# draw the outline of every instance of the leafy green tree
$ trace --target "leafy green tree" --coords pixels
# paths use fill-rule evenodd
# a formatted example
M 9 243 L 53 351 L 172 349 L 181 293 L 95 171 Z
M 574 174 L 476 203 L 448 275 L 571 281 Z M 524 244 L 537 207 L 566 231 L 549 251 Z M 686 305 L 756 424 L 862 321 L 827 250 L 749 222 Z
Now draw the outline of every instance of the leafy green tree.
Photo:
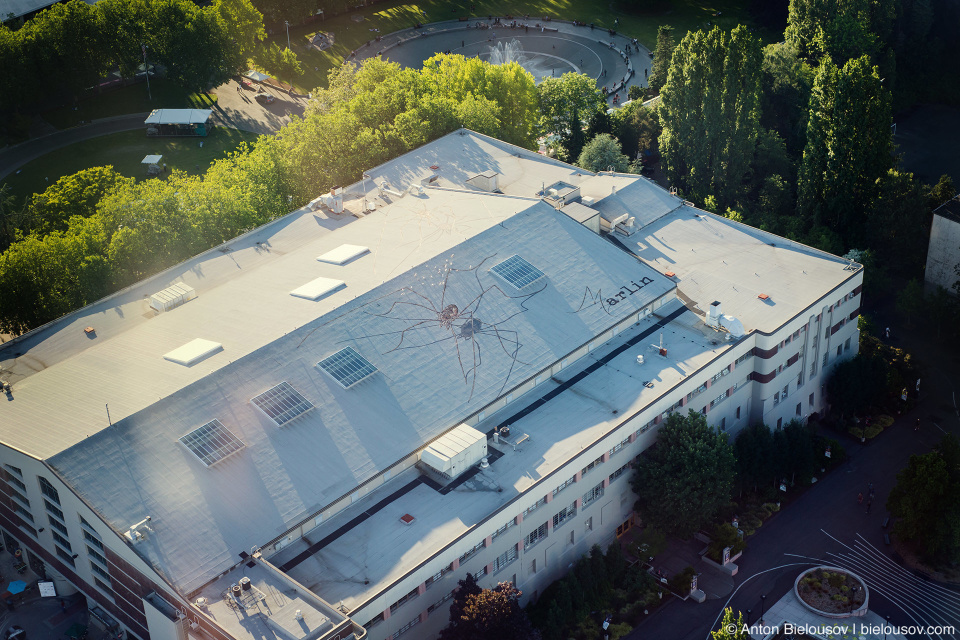
M 638 509 L 647 523 L 654 528 L 685 537 L 690 536 L 705 525 L 730 498 L 736 473 L 736 461 L 732 446 L 728 443 L 726 435 L 708 426 L 705 416 L 691 410 L 686 417 L 674 412 L 660 428 L 656 445 L 642 458 L 632 479 L 632 486 L 638 497 Z
M 897 295 L 896 304 L 897 311 L 905 317 L 908 326 L 912 326 L 916 317 L 923 312 L 924 306 L 924 297 L 923 286 L 918 279 L 911 279 Z
M 24 220 L 21 230 L 25 234 L 33 232 L 42 236 L 52 231 L 65 231 L 71 218 L 75 216 L 86 218 L 96 213 L 97 206 L 103 197 L 118 188 L 131 185 L 135 182 L 133 178 L 126 178 L 115 172 L 112 166 L 89 168 L 61 178 L 42 192 L 33 196 L 26 205 L 23 216 Z
M 922 555 L 928 560 L 955 563 L 960 561 L 960 444 L 952 434 L 947 434 L 934 450 L 926 454 L 911 456 L 907 466 L 897 476 L 897 484 L 888 496 L 887 508 L 895 519 L 894 534 L 916 545 Z
M 785 141 L 791 153 L 800 153 L 804 146 L 807 115 L 815 70 L 798 55 L 796 46 L 787 42 L 767 45 L 763 51 L 762 125 L 775 130 Z
M 808 427 L 798 420 L 794 419 L 787 423 L 782 430 L 785 448 L 782 457 L 783 464 L 780 469 L 781 473 L 788 474 L 792 484 L 800 481 L 805 483 L 810 481 L 816 471 L 817 461 L 813 434 Z
M 540 128 L 543 134 L 556 133 L 560 138 L 564 159 L 571 161 L 578 158 L 586 141 L 583 128 L 585 123 L 598 111 L 606 108 L 606 103 L 594 80 L 587 75 L 569 72 L 558 78 L 547 78 L 536 87 L 541 118 Z
M 246 69 L 247 59 L 252 57 L 266 37 L 266 33 L 263 22 L 263 16 L 253 5 L 249 0 L 216 0 L 212 6 L 212 10 L 226 39 L 227 46 L 225 54 L 229 55 L 228 65 L 237 70 Z
M 877 71 L 866 56 L 848 61 L 841 70 L 826 59 L 818 70 L 811 97 L 805 148 L 799 172 L 798 189 L 798 209 L 807 224 L 814 226 L 824 225 L 836 231 L 850 244 L 858 244 L 868 226 L 863 216 L 876 192 L 876 182 L 886 174 L 891 165 L 891 111 L 889 94 L 883 87 Z
M 842 416 L 861 415 L 881 403 L 888 388 L 887 379 L 887 367 L 881 358 L 863 353 L 859 354 L 853 358 L 834 365 L 827 383 L 827 390 L 831 404 Z
M 869 227 L 861 234 L 862 242 L 886 258 L 886 268 L 891 275 L 909 277 L 920 272 L 924 268 L 931 220 L 931 204 L 921 185 L 911 173 L 890 169 L 876 181 L 874 188 L 875 194 L 867 212 Z
M 16 237 L 17 230 L 20 226 L 20 210 L 16 205 L 16 198 L 12 194 L 9 184 L 4 183 L 0 185 L 0 251 L 4 250 Z
M 737 478 L 739 482 L 741 493 L 745 490 L 758 491 L 762 485 L 766 485 L 775 480 L 775 473 L 773 465 L 774 455 L 773 439 L 771 429 L 760 422 L 746 427 L 737 434 L 734 444 L 737 466 Z
M 849 60 L 865 55 L 876 59 L 891 37 L 896 8 L 895 0 L 790 0 L 787 28 L 785 32 L 785 40 L 796 47 L 802 57 L 817 59 L 827 57 L 840 67 Z
M 712 640 L 750 640 L 751 636 L 748 631 L 748 628 L 744 620 L 742 612 L 738 612 L 735 617 L 732 607 L 724 609 L 724 614 L 718 630 L 710 631 Z
M 622 154 L 619 142 L 609 134 L 605 133 L 597 136 L 585 145 L 577 161 L 577 165 L 592 172 L 611 170 L 621 172 L 627 171 L 629 164 L 628 156 Z
M 661 130 L 661 126 L 654 110 L 644 106 L 639 102 L 634 102 L 617 110 L 613 115 L 613 134 L 621 143 L 624 154 L 631 158 L 636 158 L 640 153 L 655 149 Z
M 711 32 L 688 32 L 675 51 L 666 82 L 661 92 L 662 100 L 659 110 L 663 131 L 660 137 L 660 147 L 670 181 L 680 186 L 696 202 L 713 193 L 721 207 L 733 205 L 742 192 L 748 172 L 753 163 L 759 133 L 761 64 L 762 58 L 759 42 L 741 25 L 728 34 L 715 27 Z
M 106 49 L 105 53 L 111 65 L 119 68 L 122 77 L 131 78 L 137 73 L 144 60 L 142 45 L 151 45 L 150 0 L 100 0 L 94 5 L 101 30 L 110 37 L 105 38 Z M 148 57 L 148 63 L 154 57 L 151 53 Z
M 526 615 L 519 605 L 520 592 L 509 582 L 501 582 L 493 589 L 482 589 L 477 586 L 472 575 L 468 574 L 466 579 L 459 581 L 460 587 L 455 593 L 450 609 L 450 624 L 439 632 L 441 640 L 485 640 L 489 638 L 502 638 L 506 640 L 539 640 L 540 634 L 534 629 Z
M 168 77 L 188 90 L 200 91 L 211 85 L 217 85 L 226 80 L 236 70 L 230 65 L 236 62 L 237 54 L 231 55 L 231 50 L 239 49 L 239 43 L 230 43 L 228 34 L 223 30 L 224 26 L 214 6 L 204 10 L 188 0 L 150 0 L 151 14 L 149 18 L 153 27 L 151 34 L 152 52 L 167 69 Z
M 663 25 L 658 28 L 657 42 L 654 52 L 654 56 L 648 80 L 648 86 L 651 92 L 655 94 L 660 92 L 664 85 L 666 84 L 671 61 L 675 46 L 672 26 L 667 25 Z
M 643 88 L 639 85 L 631 85 L 628 89 L 628 98 L 630 101 L 639 100 L 643 99 L 644 93 Z

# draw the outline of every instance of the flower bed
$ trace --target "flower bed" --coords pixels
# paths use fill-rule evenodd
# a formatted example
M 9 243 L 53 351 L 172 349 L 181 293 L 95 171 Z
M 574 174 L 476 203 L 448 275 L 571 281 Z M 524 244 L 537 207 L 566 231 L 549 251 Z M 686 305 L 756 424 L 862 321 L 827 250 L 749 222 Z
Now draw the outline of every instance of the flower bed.
M 840 618 L 865 615 L 868 609 L 868 590 L 864 582 L 857 576 L 847 571 L 834 567 L 817 567 L 800 574 L 795 583 L 795 592 L 800 601 L 808 608 L 823 616 L 834 618 Z

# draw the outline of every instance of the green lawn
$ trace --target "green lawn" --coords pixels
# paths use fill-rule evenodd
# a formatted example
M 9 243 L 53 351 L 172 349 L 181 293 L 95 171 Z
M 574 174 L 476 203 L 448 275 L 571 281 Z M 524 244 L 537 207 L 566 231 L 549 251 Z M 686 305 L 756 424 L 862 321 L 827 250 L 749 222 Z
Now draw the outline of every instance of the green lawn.
M 384 34 L 411 27 L 418 21 L 424 24 L 467 16 L 510 15 L 550 16 L 554 18 L 592 23 L 601 28 L 613 28 L 615 19 L 619 19 L 618 31 L 636 39 L 651 49 L 655 47 L 657 28 L 664 24 L 673 25 L 677 42 L 690 30 L 708 28 L 708 24 L 716 24 L 727 30 L 742 23 L 754 30 L 767 43 L 782 40 L 782 33 L 761 28 L 747 11 L 751 3 L 746 0 L 645 0 L 623 0 L 619 2 L 607 0 L 485 0 L 453 3 L 440 0 L 425 0 L 418 2 L 387 0 L 354 12 L 290 29 L 291 42 L 303 64 L 304 76 L 295 83 L 304 92 L 325 84 L 328 70 L 340 64 L 346 55 L 377 34 L 369 30 L 375 28 Z M 335 45 L 323 53 L 308 45 L 309 38 L 318 31 L 333 32 Z M 286 46 L 286 33 L 281 28 L 270 37 L 282 47 Z M 354 15 L 362 15 L 366 20 L 358 23 L 353 20 Z
M 145 132 L 140 130 L 117 133 L 81 142 L 52 152 L 25 165 L 18 175 L 9 175 L 6 180 L 18 202 L 23 202 L 26 196 L 41 191 L 61 177 L 95 166 L 113 165 L 116 171 L 126 176 L 141 179 L 146 179 L 146 168 L 140 164 L 145 155 L 161 154 L 169 170 L 179 169 L 191 174 L 202 174 L 214 160 L 220 158 L 243 142 L 256 140 L 257 134 L 236 130 L 217 127 L 205 138 L 147 138 Z
M 150 80 L 150 99 L 146 83 L 139 83 L 103 93 L 81 101 L 77 110 L 67 107 L 46 112 L 42 117 L 60 130 L 77 125 L 82 120 L 86 121 L 118 115 L 151 111 L 158 108 L 208 108 L 216 102 L 216 95 L 188 93 L 174 83 L 162 78 L 156 78 Z

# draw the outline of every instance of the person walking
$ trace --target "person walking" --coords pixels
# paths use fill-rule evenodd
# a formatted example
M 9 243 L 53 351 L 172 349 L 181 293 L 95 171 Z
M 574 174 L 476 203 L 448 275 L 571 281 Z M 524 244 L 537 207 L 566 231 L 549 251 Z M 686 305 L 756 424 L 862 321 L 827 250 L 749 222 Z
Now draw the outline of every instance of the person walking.
M 919 431 L 920 425 L 920 418 L 917 418 L 916 420 L 914 432 Z
M 864 497 L 862 492 L 860 492 L 857 497 L 857 500 L 858 504 L 862 504 L 863 500 Z

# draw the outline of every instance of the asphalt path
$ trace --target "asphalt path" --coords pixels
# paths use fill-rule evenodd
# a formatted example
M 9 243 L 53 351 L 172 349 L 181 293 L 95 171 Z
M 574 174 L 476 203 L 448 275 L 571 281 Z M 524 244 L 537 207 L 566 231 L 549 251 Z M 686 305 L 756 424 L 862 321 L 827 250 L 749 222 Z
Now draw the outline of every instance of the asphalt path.
M 716 629 L 725 607 L 751 614 L 751 623 L 759 620 L 762 594 L 768 607 L 792 589 L 797 574 L 809 567 L 824 564 L 846 568 L 863 577 L 870 591 L 870 609 L 897 626 L 954 625 L 954 634 L 918 634 L 910 638 L 960 639 L 960 586 L 938 584 L 901 566 L 884 540 L 883 520 L 888 516 L 885 506 L 887 496 L 896 483 L 896 474 L 906 465 L 911 454 L 929 452 L 946 431 L 960 436 L 960 420 L 955 402 L 955 376 L 950 371 L 955 357 L 930 335 L 905 336 L 903 345 L 921 362 L 921 395 L 917 406 L 865 447 L 851 438 L 841 438 L 849 459 L 766 522 L 748 542 L 748 548 L 739 560 L 735 588 L 729 599 L 709 600 L 704 603 L 671 601 L 638 626 L 627 639 L 655 638 L 710 640 L 709 630 Z M 871 482 L 876 493 L 870 513 L 855 500 L 858 493 L 867 494 Z M 912 427 L 919 416 L 922 425 L 919 432 Z

